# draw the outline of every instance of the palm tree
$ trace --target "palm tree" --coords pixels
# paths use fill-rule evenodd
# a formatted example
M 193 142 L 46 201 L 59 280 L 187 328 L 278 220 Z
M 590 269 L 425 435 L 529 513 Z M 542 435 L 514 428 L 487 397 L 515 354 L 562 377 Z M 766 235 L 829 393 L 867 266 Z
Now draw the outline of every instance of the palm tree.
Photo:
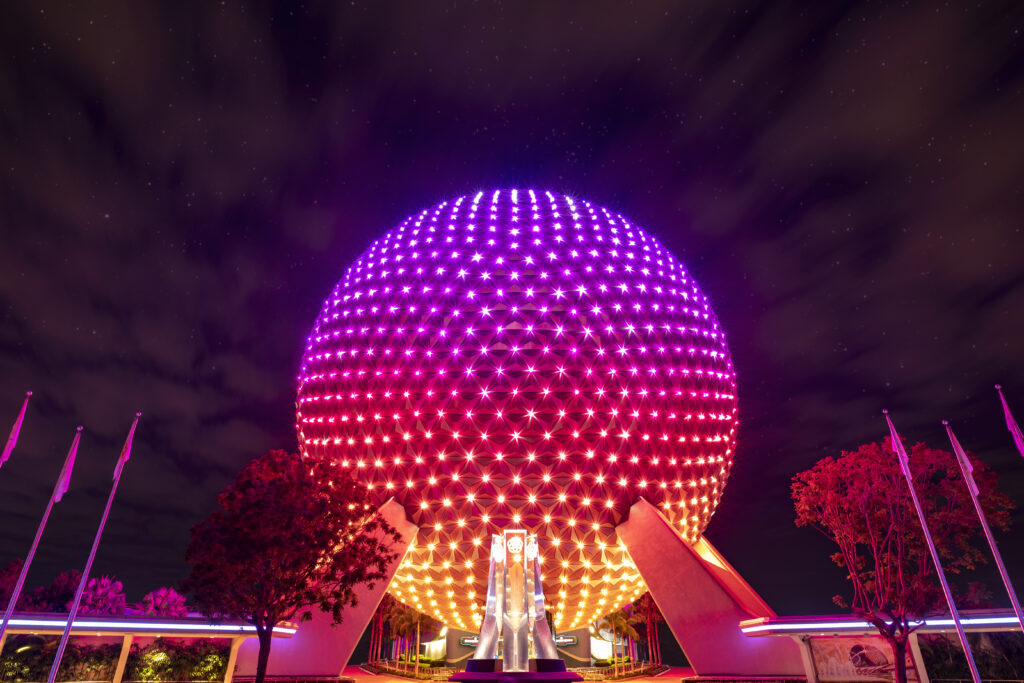
M 622 609 L 626 615 L 628 623 L 636 627 L 646 623 L 646 616 L 640 606 L 638 600 Z M 639 632 L 636 636 L 630 638 L 629 649 L 629 654 L 635 662 L 638 658 L 638 654 L 637 647 L 639 639 Z
M 390 611 L 388 616 L 388 620 L 392 631 L 396 638 L 400 638 L 400 649 L 405 656 L 405 661 L 403 664 L 403 670 L 408 674 L 408 637 L 416 627 L 414 616 L 415 611 L 401 603 L 395 602 Z
M 414 632 L 416 633 L 415 648 L 415 667 L 412 675 L 418 675 L 419 655 L 421 636 L 423 631 L 431 632 L 437 630 L 439 622 L 433 618 L 401 603 L 396 602 L 389 615 L 389 621 L 392 632 L 403 637 L 406 644 L 405 653 L 405 664 L 403 668 L 408 674 L 408 666 L 411 659 L 408 646 L 410 642 L 409 637 Z
M 416 627 L 416 673 L 418 676 L 419 670 L 419 653 L 421 638 L 421 629 L 428 632 L 432 632 L 438 630 L 439 622 L 434 618 L 422 613 L 414 611 L 414 619 Z
M 621 609 L 616 614 L 619 621 L 619 626 L 618 630 L 624 640 L 628 639 L 630 642 L 634 642 L 639 636 L 631 620 L 629 612 L 625 609 Z M 626 650 L 626 644 L 624 641 L 623 646 L 623 665 L 625 665 L 625 659 L 627 655 Z
M 660 664 L 660 642 L 657 624 L 664 620 L 659 610 L 649 591 L 633 603 L 632 613 L 636 623 L 641 623 L 645 625 L 648 654 L 652 664 Z
M 617 639 L 620 634 L 624 638 L 630 638 L 634 639 L 638 637 L 638 633 L 630 622 L 629 616 L 626 611 L 623 609 L 612 613 L 603 618 L 599 625 L 598 629 L 611 630 L 612 634 L 612 644 L 613 676 L 619 675 Z
M 612 634 L 612 638 L 611 642 L 612 646 L 612 663 L 614 668 L 616 660 L 615 656 L 616 652 L 616 635 L 615 633 L 616 623 L 611 614 L 610 614 L 601 619 L 601 620 L 598 624 L 598 632 L 605 630 L 610 630 Z

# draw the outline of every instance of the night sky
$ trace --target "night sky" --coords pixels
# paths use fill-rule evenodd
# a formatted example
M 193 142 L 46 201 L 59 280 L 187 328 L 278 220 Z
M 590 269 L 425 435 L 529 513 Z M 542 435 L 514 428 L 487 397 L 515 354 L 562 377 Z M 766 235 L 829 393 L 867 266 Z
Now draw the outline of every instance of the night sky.
M 1024 421 L 1024 6 L 1018 2 L 887 7 L 888 3 L 603 3 L 320 3 L 3 3 L 0 22 L 0 429 L 5 437 L 27 388 L 35 392 L 17 450 L 0 472 L 0 565 L 24 555 L 77 424 L 86 426 L 70 493 L 57 506 L 28 583 L 35 586 L 84 563 L 122 441 L 136 409 L 144 413 L 94 572 L 122 578 L 130 600 L 184 578 L 188 529 L 212 510 L 216 496 L 248 460 L 270 448 L 295 449 L 295 378 L 305 339 L 325 298 L 346 267 L 373 239 L 411 213 L 456 195 L 494 187 L 548 188 L 588 199 L 625 215 L 661 240 L 689 269 L 712 303 L 728 338 L 739 379 L 741 430 L 735 469 L 707 536 L 780 614 L 830 612 L 832 595 L 848 590 L 824 537 L 794 526 L 788 481 L 819 458 L 885 436 L 884 407 L 909 439 L 945 445 L 940 419 L 950 418 L 962 442 L 1001 473 L 1003 486 L 1024 509 L 1024 463 L 1013 449 L 992 384 L 999 382 Z M 1018 510 L 1013 531 L 999 536 L 1012 577 L 1024 589 L 1024 511 Z

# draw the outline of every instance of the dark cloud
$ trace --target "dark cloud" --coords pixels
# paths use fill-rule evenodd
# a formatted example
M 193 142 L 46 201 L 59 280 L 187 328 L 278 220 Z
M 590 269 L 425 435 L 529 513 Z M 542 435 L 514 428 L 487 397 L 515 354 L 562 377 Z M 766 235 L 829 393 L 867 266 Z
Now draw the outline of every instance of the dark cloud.
M 0 561 L 22 554 L 76 424 L 86 425 L 80 468 L 50 527 L 32 583 L 84 559 L 121 440 L 137 408 L 146 414 L 96 569 L 123 577 L 131 597 L 181 578 L 188 528 L 212 508 L 216 495 L 245 461 L 270 447 L 293 447 L 294 377 L 305 335 L 340 272 L 379 232 L 444 197 L 498 184 L 563 189 L 616 209 L 658 235 L 689 267 L 713 302 L 728 334 L 740 378 L 742 432 L 736 469 L 708 535 L 779 611 L 826 610 L 843 584 L 824 540 L 792 526 L 787 482 L 821 456 L 884 435 L 879 409 L 888 406 L 907 435 L 941 445 L 940 417 L 954 420 L 963 440 L 1001 471 L 1005 485 L 1024 505 L 1024 467 L 1011 451 L 991 385 L 1001 380 L 1024 418 L 1024 268 L 1024 195 L 1023 8 L 1011 2 L 969 8 L 846 3 L 694 4 L 613 2 L 427 5 L 63 3 L 4 6 L 0 13 L 0 312 L 0 412 L 13 416 L 24 388 L 37 391 L 18 453 L 0 473 Z M 1005 545 L 1012 574 L 1024 582 L 1021 514 Z

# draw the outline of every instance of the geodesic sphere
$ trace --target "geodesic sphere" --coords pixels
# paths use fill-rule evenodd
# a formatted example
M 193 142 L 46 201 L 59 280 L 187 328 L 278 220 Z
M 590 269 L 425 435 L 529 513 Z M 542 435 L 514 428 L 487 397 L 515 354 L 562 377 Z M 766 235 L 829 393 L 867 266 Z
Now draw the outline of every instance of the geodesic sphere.
M 297 424 L 301 449 L 337 458 L 382 503 L 393 496 L 421 529 L 389 589 L 400 600 L 456 628 L 477 629 L 485 602 L 490 535 L 515 526 L 536 533 L 540 542 L 546 602 L 561 630 L 581 627 L 635 599 L 647 589 L 614 530 L 641 496 L 660 508 L 684 539 L 692 542 L 703 531 L 721 496 L 731 466 L 736 428 L 735 378 L 725 338 L 706 299 L 680 263 L 653 238 L 618 215 L 580 199 L 529 190 L 502 190 L 460 197 L 419 213 L 382 236 L 351 265 L 326 301 L 307 342 L 298 382 Z

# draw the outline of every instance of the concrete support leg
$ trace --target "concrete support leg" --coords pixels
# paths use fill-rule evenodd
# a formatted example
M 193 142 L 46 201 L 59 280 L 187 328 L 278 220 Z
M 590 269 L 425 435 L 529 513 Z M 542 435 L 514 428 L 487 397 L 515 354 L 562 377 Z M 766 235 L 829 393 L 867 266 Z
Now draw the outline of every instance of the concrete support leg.
M 246 639 L 243 637 L 236 637 L 231 640 L 228 662 L 226 666 L 223 683 L 231 683 L 232 681 L 237 660 L 239 649 Z M 253 640 L 258 640 L 254 638 Z
M 917 671 L 920 683 L 930 683 L 929 677 L 926 669 L 921 651 L 917 633 L 913 632 L 909 637 L 908 642 L 910 651 L 914 665 Z
M 113 677 L 112 683 L 121 683 L 123 678 L 133 639 L 133 635 L 124 635 L 123 637 L 121 649 Z
M 818 678 L 812 652 L 810 646 L 809 638 L 805 636 L 794 636 L 793 639 L 800 648 L 801 659 L 805 670 L 805 674 L 807 679 L 807 683 L 818 683 Z
M 617 534 L 646 583 L 656 603 L 697 674 L 701 676 L 804 676 L 804 670 L 799 647 L 789 638 L 747 638 L 738 627 L 741 620 L 776 615 L 764 601 L 704 538 L 692 546 L 683 540 L 664 516 L 647 500 L 641 500 L 631 507 L 628 520 L 617 527 Z
M 364 586 L 357 588 L 358 604 L 344 612 L 344 621 L 336 626 L 332 625 L 332 618 L 315 607 L 311 608 L 312 620 L 299 624 L 298 632 L 289 639 L 273 639 L 267 670 L 268 676 L 309 676 L 336 677 L 340 675 L 384 595 L 389 584 L 401 563 L 418 530 L 417 526 L 408 520 L 401 505 L 391 500 L 380 507 L 381 514 L 400 534 L 401 540 L 391 546 L 397 557 L 388 569 L 385 579 L 375 584 L 372 590 Z M 251 637 L 241 647 L 238 654 L 238 674 L 246 676 L 255 675 L 258 651 L 258 640 Z

